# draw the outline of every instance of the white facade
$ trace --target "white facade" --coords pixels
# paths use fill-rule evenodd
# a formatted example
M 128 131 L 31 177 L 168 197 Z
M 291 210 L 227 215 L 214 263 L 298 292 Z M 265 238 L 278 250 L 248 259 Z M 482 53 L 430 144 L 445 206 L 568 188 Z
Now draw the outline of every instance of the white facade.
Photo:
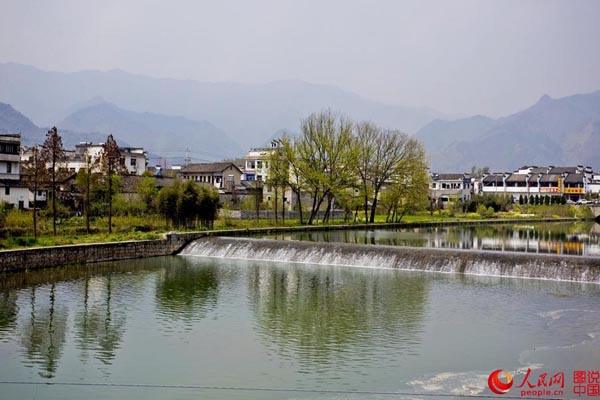
M 75 150 L 67 153 L 67 169 L 73 172 L 78 172 L 81 168 L 86 169 L 88 164 L 93 165 L 95 170 L 99 169 L 98 163 L 102 153 L 103 144 L 94 144 L 85 142 L 75 146 Z M 129 174 L 141 176 L 147 170 L 148 160 L 147 152 L 142 148 L 121 147 L 120 150 L 124 165 Z M 89 160 L 85 160 L 87 156 Z
M 21 170 L 20 165 L 21 159 L 20 155 L 21 147 L 21 140 L 20 135 L 0 135 L 0 201 L 8 202 L 14 206 L 21 209 L 29 207 L 29 190 L 21 180 Z

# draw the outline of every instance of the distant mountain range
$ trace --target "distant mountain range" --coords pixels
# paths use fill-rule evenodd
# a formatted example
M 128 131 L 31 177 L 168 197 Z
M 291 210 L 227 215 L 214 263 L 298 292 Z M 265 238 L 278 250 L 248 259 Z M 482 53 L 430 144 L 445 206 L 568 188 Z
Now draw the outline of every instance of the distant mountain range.
M 167 116 L 153 113 L 139 113 L 125 110 L 107 102 L 101 102 L 83 108 L 73 113 L 57 124 L 58 128 L 74 131 L 99 133 L 104 132 L 114 132 L 116 138 L 121 139 L 152 152 L 172 161 L 181 162 L 183 154 L 188 153 L 192 161 L 217 160 L 236 156 L 243 153 L 243 149 L 224 132 L 206 121 L 195 121 L 180 117 Z
M 22 143 L 25 145 L 42 144 L 44 142 L 46 133 L 50 128 L 37 127 L 31 120 L 8 104 L 0 103 L 0 134 L 9 133 L 13 134 L 18 133 L 22 134 Z M 60 133 L 65 147 L 71 147 L 83 141 L 90 141 L 98 143 L 106 140 L 107 135 L 100 134 L 76 132 L 68 130 L 61 130 Z M 127 142 L 122 142 L 120 145 L 127 146 Z
M 298 132 L 300 119 L 311 113 L 327 108 L 341 112 L 356 120 L 371 120 L 385 127 L 411 132 L 425 144 L 433 172 L 466 172 L 473 166 L 481 167 L 488 166 L 495 171 L 511 171 L 523 165 L 588 165 L 600 170 L 600 91 L 555 99 L 545 96 L 526 110 L 499 119 L 477 116 L 453 120 L 432 109 L 391 106 L 371 101 L 334 87 L 297 81 L 284 81 L 265 84 L 216 83 L 152 78 L 116 70 L 104 72 L 86 71 L 71 73 L 47 72 L 25 65 L 9 63 L 0 65 L 0 100 L 12 105 L 0 103 L 0 132 L 23 132 L 23 143 L 41 143 L 48 128 L 38 126 L 58 126 L 67 147 L 82 141 L 104 142 L 108 133 L 113 133 L 121 145 L 140 146 L 173 162 L 180 162 L 188 149 L 193 161 L 232 158 L 243 155 L 248 148 L 264 146 L 284 132 L 293 135 Z
M 592 167 L 596 170 L 600 170 L 600 91 L 587 94 L 582 94 L 556 99 L 544 96 L 535 104 L 527 109 L 509 116 L 495 120 L 490 118 L 479 116 L 451 121 L 434 120 L 417 132 L 415 136 L 423 142 L 430 157 L 432 170 L 439 172 L 468 172 L 474 165 L 480 167 L 487 166 L 496 171 L 511 171 L 523 165 L 539 165 L 572 166 L 581 164 Z
M 244 149 L 262 145 L 278 130 L 298 131 L 300 120 L 309 114 L 327 108 L 342 112 L 355 120 L 371 120 L 383 126 L 401 130 L 411 134 L 435 118 L 444 118 L 443 114 L 432 109 L 386 105 L 365 99 L 357 95 L 332 86 L 313 84 L 301 81 L 281 81 L 264 84 L 212 83 L 187 80 L 160 79 L 137 75 L 118 70 L 106 71 L 87 71 L 68 73 L 43 71 L 33 67 L 14 63 L 0 64 L 0 101 L 9 103 L 39 124 L 49 126 L 58 124 L 74 112 L 95 103 L 98 97 L 121 108 L 139 113 L 148 112 L 157 114 L 182 116 L 190 120 L 207 121 L 219 128 Z M 203 148 L 206 144 L 190 141 L 186 145 Z

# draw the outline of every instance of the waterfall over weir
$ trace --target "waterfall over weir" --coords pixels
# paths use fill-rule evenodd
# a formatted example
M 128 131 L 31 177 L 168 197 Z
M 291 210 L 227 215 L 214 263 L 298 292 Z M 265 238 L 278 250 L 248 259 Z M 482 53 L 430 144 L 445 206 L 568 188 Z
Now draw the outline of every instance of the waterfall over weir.
M 447 273 L 541 279 L 595 283 L 600 285 L 600 258 L 541 254 L 426 248 L 374 245 L 362 245 L 338 243 L 287 241 L 260 239 L 221 237 L 206 237 L 190 243 L 181 251 L 179 255 L 264 261 L 380 268 L 394 268 L 404 270 Z

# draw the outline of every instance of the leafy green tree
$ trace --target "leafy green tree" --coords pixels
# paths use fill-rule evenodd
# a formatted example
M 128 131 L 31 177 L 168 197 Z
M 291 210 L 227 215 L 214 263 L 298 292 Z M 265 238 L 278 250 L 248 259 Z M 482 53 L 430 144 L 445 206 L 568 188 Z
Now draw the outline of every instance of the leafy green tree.
M 200 197 L 198 207 L 198 216 L 203 227 L 212 229 L 214 226 L 214 222 L 218 215 L 218 211 L 220 206 L 219 199 L 219 194 L 215 187 L 200 186 Z
M 391 179 L 391 184 L 388 184 L 382 195 L 382 200 L 386 207 L 387 214 L 386 221 L 391 222 L 399 222 L 406 214 L 411 213 L 417 210 L 426 208 L 428 203 L 428 195 L 429 179 L 424 148 L 418 141 L 411 140 L 408 145 L 410 148 L 398 171 Z M 456 207 L 462 208 L 462 204 L 456 201 Z
M 296 198 L 296 202 L 299 214 L 300 224 L 304 224 L 302 202 L 302 192 L 304 189 L 304 182 L 302 176 L 302 161 L 298 156 L 297 148 L 298 143 L 292 140 L 284 134 L 283 138 L 281 140 L 281 147 L 276 151 L 281 153 L 281 157 L 285 160 L 289 168 L 289 172 L 286 183 L 286 186 L 290 187 Z
M 364 202 L 365 218 L 367 214 L 368 204 L 370 201 L 370 215 L 367 222 L 374 223 L 380 193 L 385 184 L 393 180 L 400 182 L 411 174 L 406 174 L 404 170 L 412 168 L 414 164 L 426 172 L 425 154 L 417 141 L 398 131 L 384 130 L 369 122 L 356 124 L 357 158 L 357 173 L 360 179 L 365 197 Z
M 172 224 L 172 226 L 178 226 L 178 208 L 180 188 L 181 184 L 177 179 L 172 186 L 166 186 L 162 188 L 159 192 L 158 201 L 158 207 L 160 214 L 164 217 L 167 222 Z
M 351 181 L 355 178 L 353 165 L 355 161 L 353 154 L 352 122 L 343 116 L 339 116 L 330 111 L 324 111 L 320 113 L 311 115 L 302 121 L 301 127 L 302 135 L 297 142 L 296 150 L 299 158 L 299 172 L 304 184 L 305 189 L 312 199 L 311 213 L 307 224 L 312 224 L 326 199 L 327 207 L 324 220 L 326 220 L 333 203 L 334 198 L 333 194 L 339 187 L 347 187 Z
M 188 180 L 183 186 L 178 202 L 178 223 L 188 229 L 194 227 L 199 216 L 199 209 L 201 197 L 199 188 L 192 180 Z
M 156 178 L 151 176 L 144 176 L 140 181 L 137 186 L 136 190 L 142 202 L 145 203 L 147 212 L 151 213 L 157 210 L 157 202 L 158 190 L 156 187 Z

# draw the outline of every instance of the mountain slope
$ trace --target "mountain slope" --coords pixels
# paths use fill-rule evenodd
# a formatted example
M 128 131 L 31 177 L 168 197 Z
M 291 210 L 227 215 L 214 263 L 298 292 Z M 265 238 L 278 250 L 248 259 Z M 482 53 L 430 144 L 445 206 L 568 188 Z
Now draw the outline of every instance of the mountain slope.
M 465 141 L 470 141 L 475 139 L 494 125 L 495 120 L 484 116 L 473 116 L 473 117 L 450 121 L 436 119 L 432 121 L 416 133 L 415 137 L 421 141 L 427 150 L 428 155 L 431 160 L 436 162 L 444 157 L 444 154 L 449 147 L 455 144 Z
M 575 165 L 582 164 L 599 169 L 600 163 L 600 122 L 600 91 L 587 94 L 582 94 L 556 99 L 544 96 L 535 104 L 527 109 L 496 121 L 488 127 L 482 126 L 480 131 L 475 130 L 467 137 L 440 147 L 439 143 L 453 131 L 448 127 L 469 123 L 465 120 L 454 121 L 453 123 L 441 124 L 435 129 L 428 128 L 425 132 L 419 132 L 416 136 L 427 136 L 429 143 L 425 148 L 435 156 L 432 160 L 432 168 L 441 171 L 468 171 L 472 165 L 489 166 L 494 170 L 503 170 L 510 171 L 525 164 L 534 165 Z
M 13 108 L 10 104 L 0 103 L 0 133 L 12 133 L 33 134 L 37 134 L 40 129 L 29 119 Z
M 9 102 L 33 118 L 35 122 L 52 125 L 67 117 L 73 110 L 74 105 L 81 104 L 93 97 L 100 97 L 111 103 L 132 111 L 184 116 L 193 120 L 207 120 L 221 128 L 244 147 L 254 147 L 268 140 L 271 133 L 280 129 L 297 130 L 301 118 L 325 108 L 340 111 L 357 120 L 372 120 L 386 127 L 399 129 L 411 134 L 433 119 L 442 116 L 439 112 L 428 109 L 384 105 L 331 86 L 312 84 L 300 81 L 282 81 L 265 84 L 217 83 L 152 78 L 115 70 L 103 72 L 95 71 L 85 71 L 72 73 L 48 72 L 24 65 L 7 63 L 0 65 L 0 100 Z
M 21 134 L 21 141 L 23 145 L 43 144 L 45 136 L 49 128 L 44 128 L 36 126 L 31 120 L 8 104 L 0 103 L 0 133 L 5 134 Z M 61 129 L 60 128 L 59 132 L 63 140 L 63 147 L 70 148 L 83 141 L 102 142 L 106 140 L 106 135 L 91 133 L 85 133 Z
M 222 131 L 206 121 L 193 121 L 185 118 L 149 113 L 138 113 L 122 109 L 110 103 L 101 102 L 82 109 L 75 112 L 58 124 L 58 128 L 76 131 L 107 133 L 113 133 L 118 140 L 123 140 L 137 146 L 141 146 L 153 153 L 160 154 L 168 158 L 182 158 L 189 147 L 193 158 L 205 160 L 221 159 L 238 155 L 242 153 L 242 149 Z

